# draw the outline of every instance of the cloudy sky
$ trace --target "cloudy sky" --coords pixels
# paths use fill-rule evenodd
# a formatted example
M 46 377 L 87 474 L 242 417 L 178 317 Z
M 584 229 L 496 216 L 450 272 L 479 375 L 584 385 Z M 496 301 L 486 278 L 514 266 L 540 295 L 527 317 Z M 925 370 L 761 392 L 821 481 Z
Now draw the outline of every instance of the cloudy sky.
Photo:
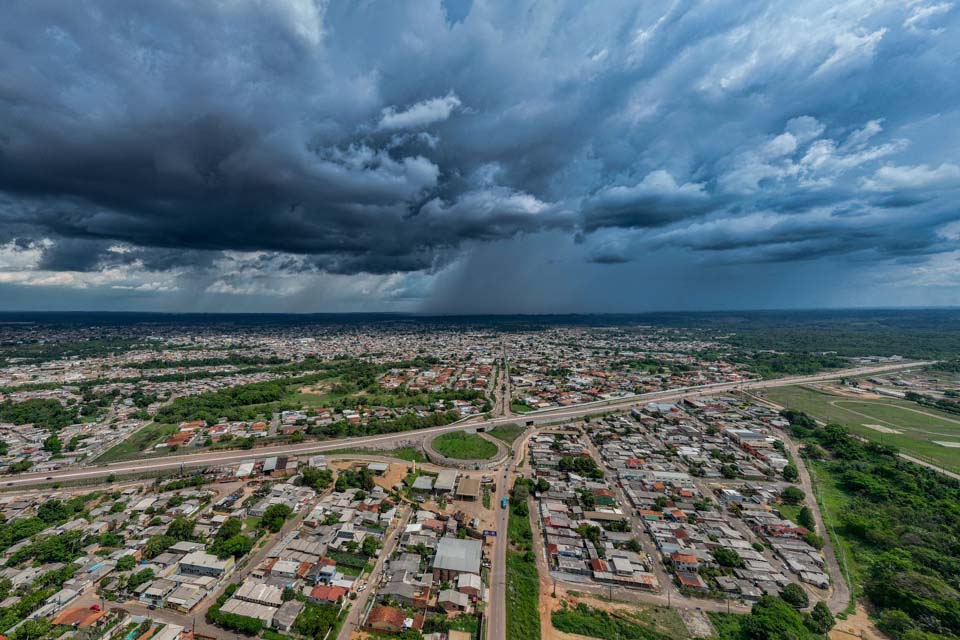
M 952 0 L 583 2 L 220 0 L 10 0 L 0 23 L 0 309 L 104 309 L 192 311 L 298 311 L 545 312 L 926 305 L 960 305 L 960 11 Z

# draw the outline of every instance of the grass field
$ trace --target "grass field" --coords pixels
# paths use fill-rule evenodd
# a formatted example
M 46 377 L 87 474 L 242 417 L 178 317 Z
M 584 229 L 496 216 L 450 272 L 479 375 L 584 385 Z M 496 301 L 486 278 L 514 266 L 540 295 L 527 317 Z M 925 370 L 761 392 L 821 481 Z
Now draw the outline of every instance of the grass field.
M 179 428 L 175 425 L 168 425 L 153 423 L 149 423 L 139 430 L 135 432 L 97 458 L 97 462 L 105 463 L 130 459 L 145 451 L 149 451 L 155 444 L 175 433 Z
M 602 610 L 596 609 L 581 603 L 575 607 L 563 607 L 559 610 L 552 613 L 552 622 L 555 627 L 562 632 L 581 635 L 606 640 L 620 640 L 624 638 L 643 640 L 665 640 L 676 636 L 668 636 L 630 619 L 626 614 L 612 615 Z
M 434 439 L 431 444 L 437 452 L 446 457 L 452 459 L 475 460 L 488 459 L 494 457 L 498 452 L 497 446 L 478 435 L 458 431 L 444 434 Z
M 799 386 L 770 388 L 763 393 L 767 399 L 790 409 L 803 411 L 822 422 L 833 422 L 845 425 L 854 433 L 873 441 L 896 447 L 903 452 L 953 471 L 960 472 L 960 416 L 955 416 L 906 401 L 891 398 L 873 399 L 860 399 L 834 395 Z M 939 443 L 957 443 L 953 447 Z
M 862 595 L 862 570 L 860 565 L 866 558 L 858 557 L 857 550 L 848 539 L 838 535 L 836 527 L 839 523 L 839 516 L 848 509 L 848 499 L 837 485 L 836 480 L 831 474 L 828 467 L 821 462 L 807 460 L 806 462 L 815 490 L 815 497 L 825 524 L 828 530 L 826 534 L 830 539 L 839 562 L 844 571 L 845 576 L 832 576 L 832 580 L 846 580 L 851 592 L 856 596 Z M 851 598 L 846 613 L 851 614 L 856 604 L 856 598 Z M 822 536 L 825 532 L 819 532 Z
M 524 432 L 525 428 L 515 424 L 508 424 L 506 425 L 499 426 L 487 432 L 490 435 L 508 444 L 511 444 Z
M 419 448 L 410 446 L 393 449 L 369 449 L 349 448 L 333 450 L 325 452 L 328 455 L 351 454 L 392 457 L 413 462 L 427 462 L 426 458 Z
M 539 593 L 539 573 L 532 551 L 532 530 L 529 517 L 517 515 L 511 510 L 508 521 L 508 536 L 511 546 L 507 549 L 506 566 L 506 637 L 513 639 L 541 638 L 540 618 L 538 609 Z

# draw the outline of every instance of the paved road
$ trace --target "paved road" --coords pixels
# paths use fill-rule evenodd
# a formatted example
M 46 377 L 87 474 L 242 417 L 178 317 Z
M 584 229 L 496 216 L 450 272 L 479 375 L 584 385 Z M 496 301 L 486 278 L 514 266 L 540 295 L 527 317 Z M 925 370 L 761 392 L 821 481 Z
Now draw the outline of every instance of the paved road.
M 491 505 L 496 511 L 496 527 L 497 535 L 494 539 L 492 554 L 489 587 L 491 596 L 489 606 L 486 610 L 487 622 L 487 639 L 492 640 L 504 640 L 506 636 L 506 603 L 505 599 L 506 581 L 506 555 L 508 543 L 508 517 L 509 509 L 501 508 L 501 499 L 509 495 L 509 483 L 512 476 L 507 471 L 507 464 L 496 471 L 496 482 L 497 490 L 492 497 L 493 501 Z
M 347 617 L 338 635 L 337 640 L 349 640 L 354 631 L 358 628 L 362 622 L 361 618 L 365 612 L 368 600 L 379 587 L 378 583 L 383 571 L 384 564 L 393 552 L 412 514 L 412 509 L 401 505 L 402 513 L 398 524 L 388 536 L 379 554 L 373 570 L 367 579 L 367 589 L 360 593 L 351 606 Z
M 503 369 L 503 373 L 501 382 L 502 386 L 501 392 L 502 396 L 502 415 L 509 418 L 512 414 L 511 406 L 512 398 L 512 392 L 510 382 L 510 377 L 509 366 L 506 353 L 506 349 L 504 346 L 502 355 Z
M 799 446 L 790 438 L 785 436 L 784 439 L 798 469 L 801 486 L 807 497 L 805 501 L 812 511 L 818 532 L 823 538 L 825 542 L 822 550 L 829 574 L 831 578 L 831 592 L 826 602 L 832 613 L 837 614 L 845 610 L 850 600 L 850 593 L 846 573 L 842 569 L 820 510 L 814 499 L 815 495 L 813 484 L 804 460 L 800 455 Z
M 396 443 L 428 435 L 479 427 L 489 428 L 518 421 L 513 417 L 499 417 L 487 421 L 468 424 L 455 424 L 409 432 L 290 445 L 262 447 L 251 450 L 212 451 L 129 462 L 116 463 L 83 469 L 66 469 L 45 473 L 23 474 L 4 479 L 3 487 L 31 486 L 45 481 L 58 482 L 104 478 L 110 475 L 134 475 L 190 467 L 215 466 L 238 463 L 244 460 L 280 455 L 302 455 L 353 447 L 375 445 L 387 449 Z M 823 374 L 737 383 L 725 383 L 697 386 L 630 396 L 613 400 L 527 413 L 521 419 L 528 424 L 540 424 L 573 420 L 602 411 L 626 409 L 654 401 L 674 401 L 686 397 L 708 395 L 725 392 L 813 382 L 921 366 L 927 362 L 913 362 L 847 369 Z

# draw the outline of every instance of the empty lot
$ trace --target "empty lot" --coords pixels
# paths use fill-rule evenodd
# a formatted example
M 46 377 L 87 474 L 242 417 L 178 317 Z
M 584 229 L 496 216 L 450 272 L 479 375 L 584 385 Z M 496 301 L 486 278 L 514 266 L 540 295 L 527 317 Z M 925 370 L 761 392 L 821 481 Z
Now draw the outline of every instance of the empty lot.
M 891 398 L 871 400 L 858 400 L 797 386 L 767 389 L 763 395 L 771 401 L 791 409 L 803 411 L 823 422 L 836 422 L 849 427 L 851 431 L 870 440 L 897 447 L 902 451 L 954 471 L 960 471 L 960 449 L 956 443 L 960 443 L 960 416 L 955 416 L 910 402 Z

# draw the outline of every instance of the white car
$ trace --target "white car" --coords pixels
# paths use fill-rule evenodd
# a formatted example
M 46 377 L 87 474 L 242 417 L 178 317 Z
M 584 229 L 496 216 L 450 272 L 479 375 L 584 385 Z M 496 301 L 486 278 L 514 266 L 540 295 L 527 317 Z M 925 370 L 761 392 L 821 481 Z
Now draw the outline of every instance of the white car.
M 360 585 L 358 589 L 358 593 L 361 592 L 363 592 L 367 587 L 367 585 Z

